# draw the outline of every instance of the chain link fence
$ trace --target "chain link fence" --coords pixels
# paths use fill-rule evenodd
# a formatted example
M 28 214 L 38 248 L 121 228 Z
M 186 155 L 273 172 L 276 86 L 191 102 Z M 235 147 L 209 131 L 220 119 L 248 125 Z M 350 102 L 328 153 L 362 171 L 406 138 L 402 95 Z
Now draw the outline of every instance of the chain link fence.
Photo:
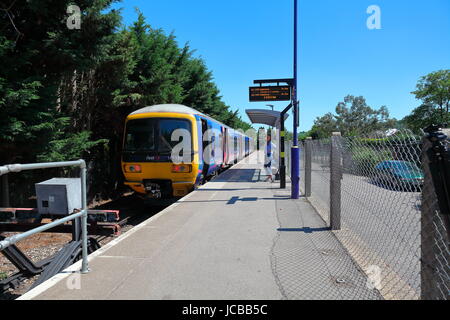
M 330 166 L 331 144 L 331 139 L 326 139 L 319 141 L 308 141 L 303 144 L 301 148 L 301 153 L 306 154 L 305 143 L 311 143 L 310 150 L 311 148 L 311 194 L 309 198 L 311 203 L 321 215 L 325 222 L 329 224 L 330 208 Z M 301 181 L 301 191 L 305 194 L 305 189 L 304 180 Z
M 424 138 L 406 130 L 389 137 L 380 134 L 344 138 L 339 135 L 320 140 L 306 140 L 301 146 L 301 189 L 303 193 L 309 189 L 308 199 L 325 222 L 329 224 L 334 233 L 359 267 L 368 277 L 384 299 L 449 299 L 449 248 L 448 227 L 439 211 L 435 187 L 428 171 L 425 151 L 431 149 Z M 304 185 L 310 176 L 310 186 Z M 309 157 L 312 163 L 304 164 Z M 310 150 L 310 157 L 305 155 Z M 310 172 L 304 169 L 311 167 Z

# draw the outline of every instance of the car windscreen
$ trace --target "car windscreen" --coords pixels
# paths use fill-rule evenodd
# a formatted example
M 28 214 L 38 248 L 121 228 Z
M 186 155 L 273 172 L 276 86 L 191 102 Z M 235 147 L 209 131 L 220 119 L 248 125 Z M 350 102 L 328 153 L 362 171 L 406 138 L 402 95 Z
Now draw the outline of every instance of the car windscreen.
M 175 146 L 180 142 L 178 141 L 172 141 L 172 135 L 176 129 L 184 129 L 191 133 L 191 126 L 189 121 L 180 119 L 147 118 L 143 119 L 137 119 L 128 121 L 126 131 L 124 149 L 125 152 L 149 152 L 161 154 L 170 153 Z
M 421 170 L 413 163 L 407 162 L 396 162 L 393 164 L 393 168 L 398 170 L 411 171 L 417 171 Z
M 378 165 L 376 169 L 389 169 L 399 171 L 420 171 L 419 167 L 414 163 L 410 162 L 400 161 L 386 161 L 388 162 L 383 162 Z

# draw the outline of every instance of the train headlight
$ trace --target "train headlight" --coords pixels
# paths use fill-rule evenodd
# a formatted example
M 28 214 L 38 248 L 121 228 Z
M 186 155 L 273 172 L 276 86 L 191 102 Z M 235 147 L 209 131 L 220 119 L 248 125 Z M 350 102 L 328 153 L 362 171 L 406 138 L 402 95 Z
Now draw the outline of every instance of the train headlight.
M 192 171 L 192 165 L 187 165 L 183 164 L 181 165 L 172 165 L 172 173 L 191 173 Z
M 124 169 L 126 173 L 141 173 L 142 171 L 142 169 L 140 165 L 124 165 Z

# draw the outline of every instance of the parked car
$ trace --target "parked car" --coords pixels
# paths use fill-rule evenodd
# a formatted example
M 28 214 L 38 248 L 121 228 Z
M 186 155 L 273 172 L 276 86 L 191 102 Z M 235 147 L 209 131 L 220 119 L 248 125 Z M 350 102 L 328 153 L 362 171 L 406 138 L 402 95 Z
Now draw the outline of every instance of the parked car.
M 423 184 L 424 180 L 424 176 L 422 171 L 415 163 L 406 161 L 392 160 L 379 162 L 375 167 L 374 179 L 379 183 L 389 186 L 397 188 L 408 189 L 408 190 L 420 188 Z

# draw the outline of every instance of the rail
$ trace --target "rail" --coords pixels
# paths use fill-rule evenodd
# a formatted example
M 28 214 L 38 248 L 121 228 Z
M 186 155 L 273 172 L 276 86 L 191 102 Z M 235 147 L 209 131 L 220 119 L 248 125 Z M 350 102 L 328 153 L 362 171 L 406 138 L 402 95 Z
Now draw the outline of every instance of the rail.
M 41 163 L 33 164 L 16 164 L 0 166 L 0 176 L 10 173 L 18 173 L 23 171 L 41 169 L 57 168 L 78 166 L 81 170 L 81 188 L 82 210 L 79 212 L 57 220 L 44 226 L 39 227 L 17 235 L 7 238 L 0 242 L 0 251 L 5 249 L 12 245 L 33 235 L 55 227 L 76 219 L 81 218 L 82 246 L 82 262 L 81 273 L 85 273 L 89 272 L 87 255 L 88 257 L 87 217 L 87 196 L 86 192 L 87 188 L 86 185 L 87 173 L 86 162 L 83 160 L 76 160 L 78 161 Z

